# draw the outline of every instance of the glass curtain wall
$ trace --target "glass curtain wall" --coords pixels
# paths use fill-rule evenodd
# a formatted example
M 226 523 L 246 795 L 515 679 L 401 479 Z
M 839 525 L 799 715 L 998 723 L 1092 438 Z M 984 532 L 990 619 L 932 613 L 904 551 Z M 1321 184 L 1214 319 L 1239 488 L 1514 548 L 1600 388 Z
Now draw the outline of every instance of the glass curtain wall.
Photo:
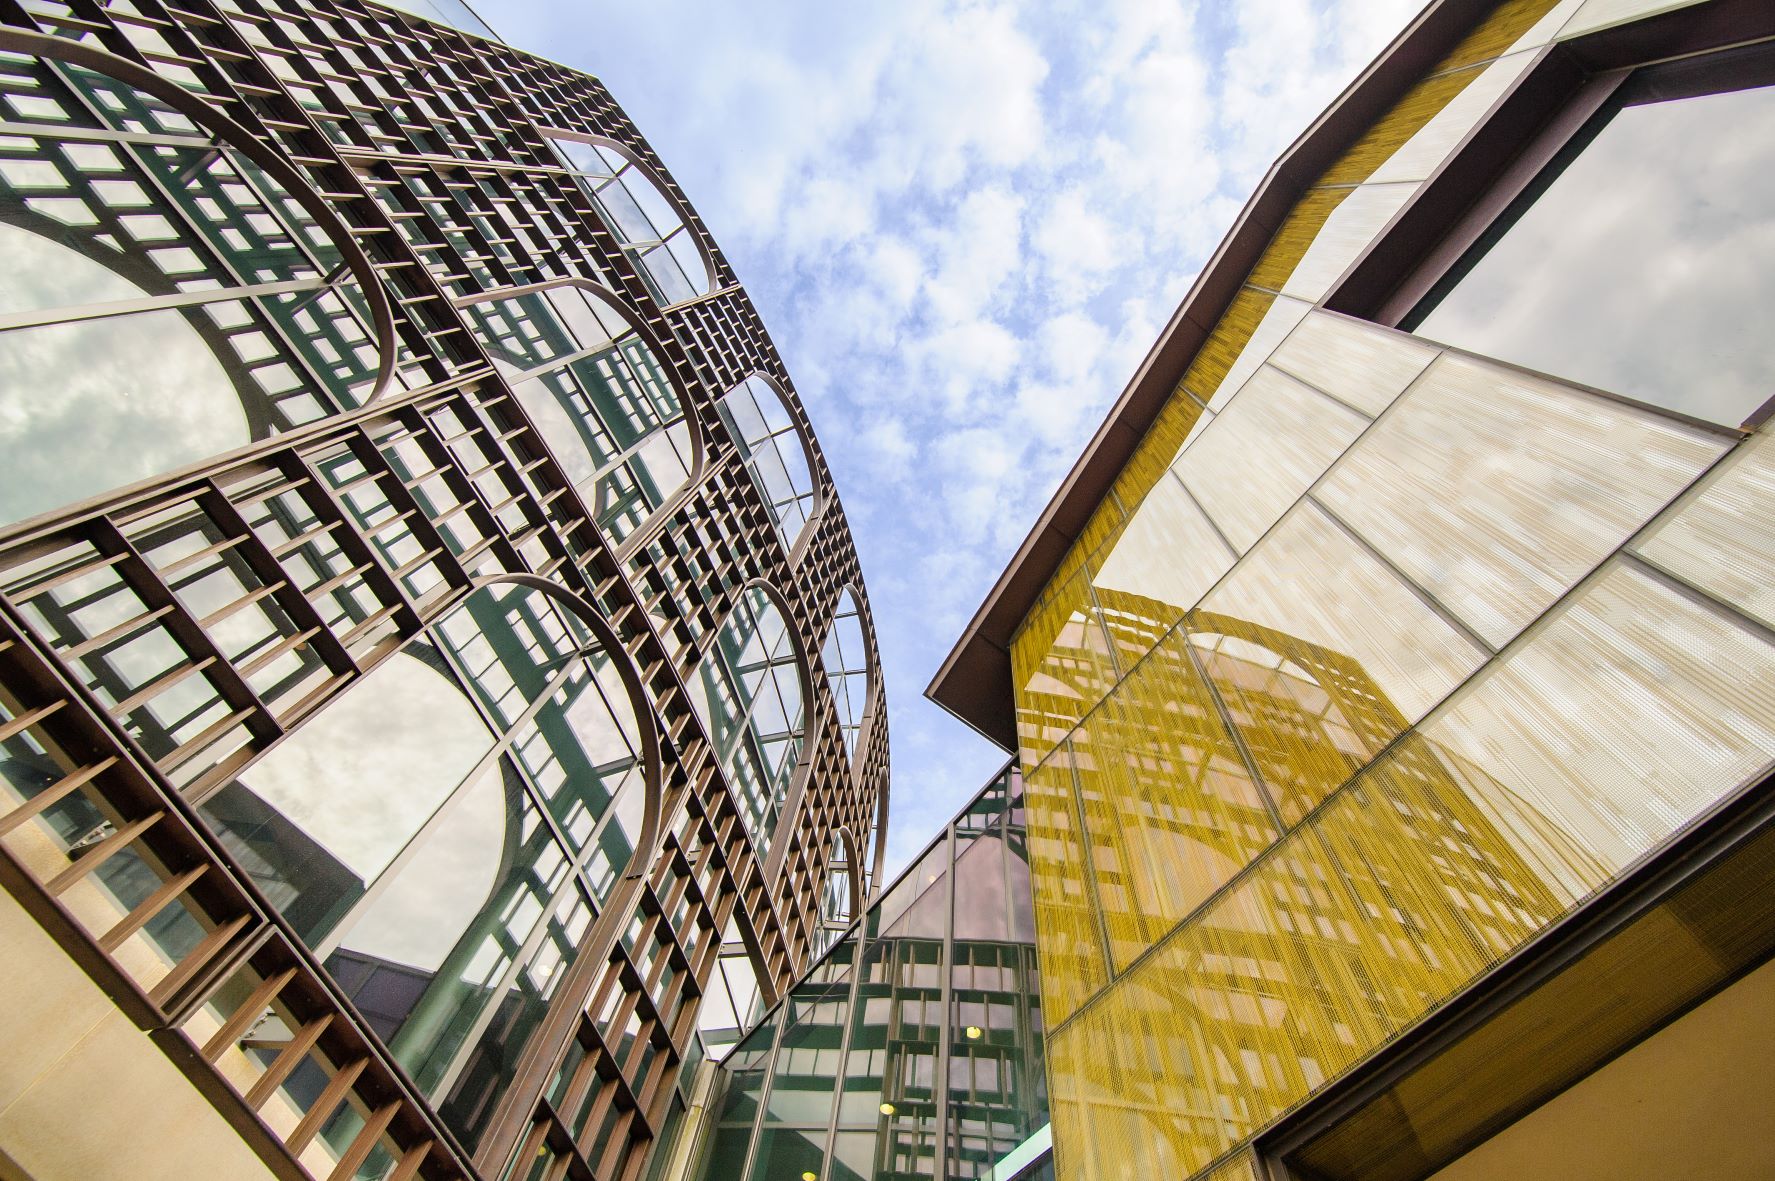
M 174 469 L 365 402 L 374 392 L 383 359 L 363 300 L 326 228 L 255 162 L 158 98 L 92 70 L 22 57 L 0 59 L 0 350 L 0 444 L 11 466 L 0 486 L 0 524 L 9 523 Z
M 1021 779 L 1010 767 L 993 780 L 723 1062 L 716 1126 L 697 1175 L 709 1181 L 769 1181 L 776 1178 L 860 1181 L 1027 1176 L 1021 1165 L 1040 1169 L 1047 1117 L 1040 1004 Z
M 477 333 L 600 526 L 620 544 L 689 479 L 696 463 L 693 439 L 680 396 L 653 351 L 606 297 L 588 287 L 568 282 L 477 302 L 466 309 Z
M 467 1143 L 473 1144 L 591 922 L 627 865 L 643 826 L 646 790 L 634 710 L 609 655 L 552 599 L 527 587 L 483 587 L 238 777 L 202 801 L 199 810 L 260 887 L 316 952 L 397 1059 Z
M 656 301 L 665 306 L 706 294 L 713 285 L 710 267 L 698 246 L 694 232 L 685 222 L 674 202 L 647 173 L 616 147 L 555 136 L 549 142 L 594 200 L 603 221 L 620 242 L 625 253 L 632 257 Z

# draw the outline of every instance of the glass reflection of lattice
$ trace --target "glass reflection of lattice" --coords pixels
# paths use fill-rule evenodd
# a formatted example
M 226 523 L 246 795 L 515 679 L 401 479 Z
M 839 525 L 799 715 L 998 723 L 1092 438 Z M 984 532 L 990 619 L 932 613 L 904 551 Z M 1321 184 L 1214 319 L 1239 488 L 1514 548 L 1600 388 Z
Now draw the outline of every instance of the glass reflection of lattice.
M 847 754 L 853 756 L 868 704 L 869 684 L 868 658 L 859 609 L 851 589 L 847 587 L 843 593 L 822 650 L 822 664 L 833 695 Z
M 786 547 L 792 547 L 815 510 L 815 483 L 808 453 L 780 391 L 767 379 L 756 373 L 724 396 L 719 405 L 723 421 L 741 449 L 746 465 L 771 513 Z
M 643 824 L 645 792 L 634 713 L 615 668 L 585 630 L 550 598 L 529 588 L 493 586 L 477 592 L 201 804 L 200 811 L 228 849 L 309 944 L 405 1069 L 468 1143 L 479 1137 L 525 1043 L 538 1026 L 594 915 L 625 871 Z
M 748 830 L 762 845 L 768 842 L 797 763 L 804 735 L 804 707 L 796 642 L 776 605 L 761 588 L 753 586 L 739 599 L 692 678 L 692 696 Z
M 218 143 L 203 127 L 144 92 L 89 70 L 17 57 L 0 60 L 0 232 L 8 265 L 0 286 L 0 383 L 19 410 L 0 442 L 23 465 L 0 504 L 9 520 L 72 501 L 361 404 L 372 390 L 381 359 L 356 289 L 347 282 L 340 248 L 292 196 L 241 152 Z
M 710 291 L 711 275 L 692 231 L 684 222 L 671 199 L 656 184 L 617 148 L 554 137 L 550 143 L 592 196 L 603 221 L 634 260 L 655 298 L 662 304 L 679 303 Z
M 653 351 L 612 307 L 584 288 L 564 285 L 488 301 L 466 309 L 480 337 L 602 528 L 620 543 L 687 480 L 694 465 L 694 450 L 680 399 Z

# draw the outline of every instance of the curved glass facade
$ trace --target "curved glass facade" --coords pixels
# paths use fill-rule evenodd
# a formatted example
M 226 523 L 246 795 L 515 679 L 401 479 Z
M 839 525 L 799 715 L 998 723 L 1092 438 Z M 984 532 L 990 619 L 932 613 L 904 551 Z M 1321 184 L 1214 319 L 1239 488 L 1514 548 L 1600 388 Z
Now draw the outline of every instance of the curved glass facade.
M 808 451 L 775 383 L 756 373 L 724 396 L 719 405 L 722 420 L 739 446 L 747 468 L 769 510 L 786 548 L 792 549 L 817 508 L 816 484 Z
M 836 724 L 810 728 L 811 657 L 844 587 L 864 593 L 843 521 L 804 544 L 821 476 L 779 428 L 805 420 L 781 376 L 747 434 L 724 426 L 721 398 L 749 372 L 783 373 L 756 310 L 631 122 L 595 79 L 392 8 L 321 0 L 146 0 L 118 6 L 27 5 L 0 22 L 0 485 L 0 939 L 16 971 L 0 973 L 0 1044 L 17 1067 L 0 1085 L 0 1157 L 32 1177 L 228 1176 L 430 1181 L 638 1177 L 669 1155 L 709 1052 L 734 1044 L 840 922 L 821 893 L 875 866 L 830 863 L 835 838 L 885 814 L 887 727 L 868 728 L 853 752 Z M 803 767 L 816 803 L 778 851 L 769 838 Z M 805 554 L 783 569 L 783 528 L 802 537 Z M 458 18 L 446 0 L 405 7 Z
M 513 391 L 599 523 L 618 543 L 626 538 L 688 480 L 696 462 L 695 447 L 680 396 L 652 350 L 607 297 L 585 285 L 565 283 L 477 302 L 467 308 L 483 344 L 512 384 Z
M 264 892 L 315 951 L 399 1061 L 466 1141 L 473 1141 L 588 927 L 630 861 L 644 822 L 645 794 L 634 711 L 610 660 L 573 618 L 542 592 L 515 585 L 482 588 L 200 806 L 201 812 Z
M 797 765 L 806 736 L 806 709 L 803 694 L 804 657 L 773 598 L 758 585 L 748 588 L 704 655 L 691 682 L 692 699 L 707 730 L 747 830 L 761 846 L 768 846 Z

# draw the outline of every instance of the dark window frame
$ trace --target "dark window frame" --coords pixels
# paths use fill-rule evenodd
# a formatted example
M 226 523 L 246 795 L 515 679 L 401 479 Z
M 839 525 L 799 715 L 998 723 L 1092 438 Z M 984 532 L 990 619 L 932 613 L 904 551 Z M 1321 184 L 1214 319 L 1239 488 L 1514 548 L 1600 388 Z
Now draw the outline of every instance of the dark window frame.
M 1549 167 L 1581 148 L 1599 127 L 1594 121 L 1639 68 L 1718 55 L 1775 39 L 1775 8 L 1762 0 L 1711 0 L 1546 47 L 1339 279 L 1322 302 L 1324 308 L 1399 330 L 1423 300 L 1449 279 L 1497 227 L 1511 224 L 1522 203 L 1559 175 Z M 1750 430 L 1775 416 L 1775 396 L 1746 418 L 1742 429 Z M 1721 62 L 1727 83 L 1741 66 L 1731 60 Z

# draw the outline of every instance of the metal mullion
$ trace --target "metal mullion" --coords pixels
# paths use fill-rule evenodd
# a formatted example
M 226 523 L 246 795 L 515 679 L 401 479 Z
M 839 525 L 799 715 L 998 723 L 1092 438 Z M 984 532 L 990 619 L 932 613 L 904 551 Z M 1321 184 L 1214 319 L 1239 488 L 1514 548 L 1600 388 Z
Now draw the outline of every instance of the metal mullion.
M 422 630 L 425 622 L 416 603 L 383 564 L 367 537 L 358 528 L 338 497 L 301 452 L 289 452 L 286 462 L 297 466 L 313 487 L 314 496 L 303 498 L 318 519 L 330 521 L 338 548 L 353 565 L 362 569 L 364 579 L 382 603 L 385 611 L 399 617 L 397 625 L 403 636 L 412 636 Z M 367 620 L 357 622 L 360 629 Z
M 472 581 L 435 524 L 400 480 L 365 424 L 361 422 L 342 439 L 346 446 L 365 467 L 379 477 L 388 476 L 389 480 L 376 479 L 377 489 L 393 508 L 425 552 L 403 564 L 394 574 L 397 580 L 403 579 L 426 563 L 434 561 L 440 566 L 446 583 L 460 589 L 468 587 Z
M 463 472 L 454 455 L 442 438 L 440 429 L 431 414 L 421 411 L 419 417 L 423 428 L 413 436 L 429 460 L 438 464 L 445 482 L 459 499 L 458 511 L 467 510 L 474 524 L 492 544 L 505 568 L 514 572 L 524 570 L 526 566 L 517 549 L 488 505 L 477 481 Z M 497 458 L 488 467 L 495 467 L 498 462 Z
M 172 135 L 164 133 L 134 132 L 108 127 L 87 127 L 70 124 L 16 122 L 8 120 L 0 120 L 0 135 L 67 140 L 81 142 L 128 144 L 140 143 L 154 146 L 187 147 L 197 149 L 207 149 L 216 147 L 215 140 L 196 137 Z
M 314 120 L 313 114 L 290 96 L 274 73 L 263 66 L 261 53 L 228 19 L 218 21 L 217 39 L 230 38 L 236 50 L 247 54 L 247 64 L 257 67 L 260 75 L 271 75 L 274 90 L 266 97 L 280 100 L 297 111 L 308 135 L 323 144 L 331 157 L 317 157 L 322 166 L 342 170 L 360 191 L 341 202 L 363 225 L 341 218 L 353 238 L 381 232 L 388 251 L 404 253 L 406 260 L 420 262 L 410 245 L 396 233 L 389 237 L 394 227 L 374 199 L 365 191 L 357 172 L 341 159 L 339 149 Z M 232 106 L 251 114 L 253 122 L 263 123 L 263 115 L 239 94 L 240 79 L 224 77 L 225 92 L 233 96 Z M 448 298 L 421 264 L 418 269 L 419 278 L 412 280 L 414 286 L 429 287 L 438 301 L 447 305 Z M 427 327 L 409 314 L 406 318 L 411 329 L 427 339 L 433 338 Z M 266 36 L 288 39 L 276 20 L 265 20 L 273 28 Z M 449 358 L 446 352 L 445 369 L 467 358 Z M 422 365 L 426 359 L 422 354 L 419 359 Z M 398 321 L 394 333 L 399 336 Z

